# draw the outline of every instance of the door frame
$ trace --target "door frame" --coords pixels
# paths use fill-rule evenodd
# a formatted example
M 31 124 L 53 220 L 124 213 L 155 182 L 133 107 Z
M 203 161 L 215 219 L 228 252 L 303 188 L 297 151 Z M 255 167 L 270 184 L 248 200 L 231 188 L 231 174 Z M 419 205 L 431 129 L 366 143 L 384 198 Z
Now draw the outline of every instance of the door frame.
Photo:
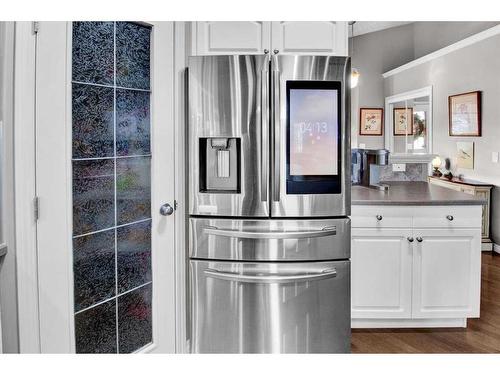
M 37 172 L 36 153 L 36 73 L 37 29 L 47 23 L 63 32 L 66 45 L 66 64 L 71 61 L 71 38 L 67 38 L 71 29 L 71 22 L 24 22 L 15 22 L 15 100 L 14 109 L 15 133 L 14 137 L 15 151 L 15 220 L 16 228 L 18 305 L 19 311 L 19 349 L 21 353 L 64 352 L 74 352 L 74 320 L 72 258 L 69 245 L 63 248 L 61 240 L 71 245 L 71 216 L 64 217 L 66 224 L 63 231 L 59 228 L 60 245 L 54 256 L 59 264 L 66 261 L 67 269 L 66 275 L 58 275 L 60 280 L 66 279 L 66 288 L 57 294 L 57 305 L 63 309 L 69 317 L 67 328 L 54 331 L 52 327 L 43 325 L 44 304 L 47 298 L 41 298 L 44 292 L 41 282 L 39 268 L 41 259 L 38 254 L 37 222 L 35 218 L 36 176 Z M 175 92 L 181 85 L 174 71 L 177 61 L 174 51 L 174 43 L 179 43 L 174 36 L 174 22 L 151 22 L 150 24 L 173 43 L 163 44 L 157 59 L 167 58 L 160 68 L 155 62 L 155 34 L 152 35 L 153 50 L 152 55 L 152 75 L 171 80 L 172 84 L 162 90 L 161 94 L 155 95 L 158 90 L 152 81 L 152 108 L 167 107 L 161 121 L 167 120 L 172 126 L 157 130 L 153 128 L 152 154 L 156 147 L 161 147 L 158 137 L 169 137 L 174 147 L 174 172 L 182 171 L 183 167 L 178 156 L 184 149 L 176 146 L 179 135 L 183 133 L 183 122 Z M 154 341 L 169 340 L 173 343 L 166 348 L 156 348 L 154 344 L 143 348 L 139 352 L 150 352 L 160 350 L 166 352 L 184 352 L 185 333 L 182 329 L 185 319 L 179 315 L 179 305 L 183 304 L 182 293 L 178 293 L 180 279 L 176 270 L 183 261 L 184 251 L 177 251 L 182 239 L 178 235 L 184 231 L 183 215 L 174 214 L 171 229 L 173 248 L 172 261 L 168 263 L 168 269 L 156 267 L 153 261 L 153 284 L 159 274 L 168 275 L 172 279 L 173 293 L 155 288 L 158 293 L 167 294 L 162 297 L 168 300 L 168 306 L 162 308 L 171 316 L 161 318 L 153 311 L 153 322 L 160 330 L 161 336 L 153 337 Z M 66 194 L 60 201 L 69 216 L 72 210 L 71 175 L 71 131 L 53 142 L 66 151 L 60 155 L 66 165 L 65 176 L 58 176 L 64 179 Z M 65 106 L 66 125 L 71 116 L 71 81 L 71 69 L 67 69 L 57 77 L 65 80 L 66 101 Z M 170 195 L 175 201 L 184 202 L 184 196 L 177 180 Z M 152 209 L 153 223 L 160 197 L 152 190 Z M 152 160 L 152 186 L 162 166 Z M 53 342 L 59 342 L 53 347 L 46 347 L 43 342 L 49 333 Z M 159 257 L 164 261 L 166 256 L 157 251 Z M 155 114 L 153 110 L 151 123 L 155 123 Z M 43 216 L 43 202 L 40 202 Z

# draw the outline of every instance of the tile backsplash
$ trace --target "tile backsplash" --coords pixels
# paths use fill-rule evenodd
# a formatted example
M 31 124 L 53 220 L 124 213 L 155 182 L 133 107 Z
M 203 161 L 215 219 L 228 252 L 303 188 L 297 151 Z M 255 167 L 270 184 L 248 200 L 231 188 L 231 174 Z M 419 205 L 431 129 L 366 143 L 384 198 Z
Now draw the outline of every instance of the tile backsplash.
M 425 163 L 407 163 L 406 166 L 406 171 L 402 172 L 394 172 L 392 169 L 392 165 L 380 166 L 375 166 L 374 168 L 378 169 L 378 177 L 379 181 L 426 181 L 428 174 L 428 165 Z

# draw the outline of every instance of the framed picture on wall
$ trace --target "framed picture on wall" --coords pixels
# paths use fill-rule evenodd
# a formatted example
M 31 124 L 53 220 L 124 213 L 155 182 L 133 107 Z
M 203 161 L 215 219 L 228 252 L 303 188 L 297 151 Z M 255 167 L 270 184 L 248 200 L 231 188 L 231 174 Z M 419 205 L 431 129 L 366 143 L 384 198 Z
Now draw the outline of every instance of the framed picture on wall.
M 449 136 L 481 136 L 481 92 L 478 91 L 449 96 L 448 105 L 449 103 Z
M 360 108 L 360 122 L 359 135 L 363 135 L 380 136 L 383 134 L 383 108 Z
M 413 108 L 393 108 L 393 134 L 396 136 L 409 135 L 413 135 Z

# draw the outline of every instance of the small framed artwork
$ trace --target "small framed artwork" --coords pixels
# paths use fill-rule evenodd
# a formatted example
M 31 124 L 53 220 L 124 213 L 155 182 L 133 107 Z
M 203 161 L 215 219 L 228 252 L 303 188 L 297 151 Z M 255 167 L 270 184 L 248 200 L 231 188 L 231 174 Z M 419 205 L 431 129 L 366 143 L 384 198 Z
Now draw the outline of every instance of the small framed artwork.
M 481 136 L 481 92 L 479 91 L 472 92 L 449 96 L 449 136 Z
M 395 136 L 408 135 L 413 135 L 413 108 L 394 108 L 393 113 L 393 133 Z
M 359 135 L 381 136 L 383 131 L 383 108 L 360 108 L 360 122 Z
M 465 142 L 456 142 L 457 151 L 457 155 L 456 159 L 458 168 L 467 169 L 474 169 L 474 142 L 470 142 L 465 141 Z

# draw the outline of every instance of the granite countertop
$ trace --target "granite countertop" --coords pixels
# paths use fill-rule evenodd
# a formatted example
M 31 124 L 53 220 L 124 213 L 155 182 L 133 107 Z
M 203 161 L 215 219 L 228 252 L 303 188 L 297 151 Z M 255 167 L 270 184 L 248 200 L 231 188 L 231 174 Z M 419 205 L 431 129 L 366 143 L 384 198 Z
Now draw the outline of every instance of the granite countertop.
M 487 203 L 484 199 L 443 187 L 429 184 L 426 182 L 383 182 L 391 187 L 385 192 L 360 186 L 353 186 L 351 192 L 351 199 L 352 205 L 481 205 Z

